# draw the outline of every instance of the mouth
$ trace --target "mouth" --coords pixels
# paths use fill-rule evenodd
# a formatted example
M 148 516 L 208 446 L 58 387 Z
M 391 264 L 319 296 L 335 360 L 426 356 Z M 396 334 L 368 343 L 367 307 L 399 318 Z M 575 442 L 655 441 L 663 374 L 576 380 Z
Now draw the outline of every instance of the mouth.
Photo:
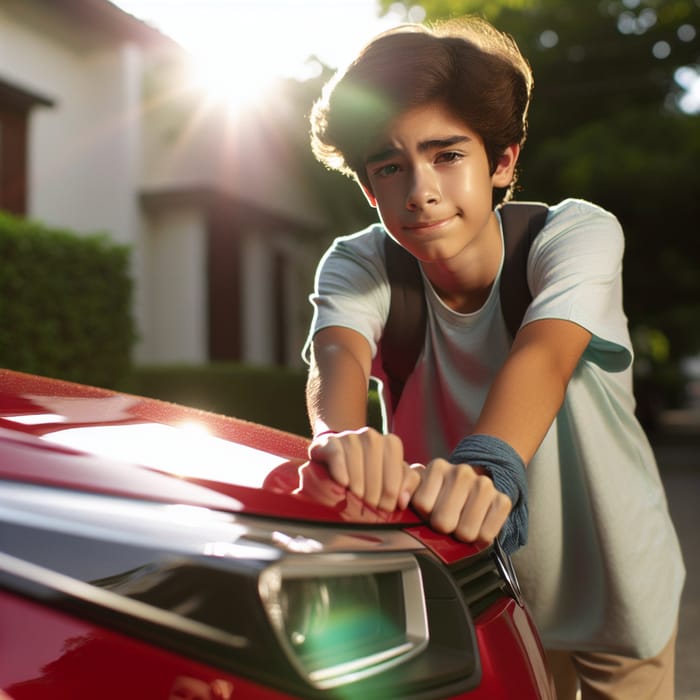
M 426 221 L 419 221 L 403 225 L 404 230 L 415 232 L 426 232 L 438 230 L 449 224 L 453 220 L 454 216 L 451 216 L 446 218 Z

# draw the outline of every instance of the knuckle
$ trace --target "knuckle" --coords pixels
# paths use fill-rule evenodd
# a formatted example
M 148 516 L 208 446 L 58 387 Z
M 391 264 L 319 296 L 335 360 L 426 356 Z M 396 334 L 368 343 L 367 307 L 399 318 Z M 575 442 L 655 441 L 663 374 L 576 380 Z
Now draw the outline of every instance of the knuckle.
M 347 449 L 354 450 L 361 445 L 361 437 L 356 433 L 351 432 L 342 436 L 342 438 L 337 438 L 337 442 L 339 449 L 341 445 Z
M 453 468 L 453 477 L 456 483 L 473 487 L 476 482 L 477 487 L 479 483 L 479 478 L 474 471 L 469 465 L 458 465 Z
M 499 492 L 496 489 L 494 483 L 490 477 L 473 473 L 474 484 L 474 488 L 480 495 L 487 496 L 491 495 L 495 498 Z
M 391 444 L 400 445 L 402 441 L 401 440 L 397 434 L 393 433 L 388 433 L 384 436 Z
M 413 494 L 411 500 L 412 505 L 419 511 L 424 512 L 426 503 L 426 496 L 424 492 L 423 483 L 416 490 Z
M 383 484 L 382 495 L 383 500 L 391 500 L 396 501 L 398 497 L 400 489 L 401 484 L 396 481 L 392 481 Z
M 382 437 L 384 437 L 387 450 L 397 454 L 402 457 L 403 455 L 403 444 L 401 439 L 396 435 L 391 433 Z
M 466 542 L 473 542 L 477 540 L 479 536 L 479 530 L 470 523 L 460 523 L 455 531 L 455 536 L 459 539 Z
M 421 474 L 418 470 L 409 468 L 405 473 L 404 478 L 404 487 L 410 489 L 411 491 L 415 491 L 421 483 Z
M 379 432 L 375 429 L 369 426 L 367 426 L 355 432 L 356 437 L 370 444 L 375 444 L 381 441 L 383 437 L 382 433 Z
M 421 515 L 425 516 L 430 510 L 432 504 L 428 498 L 424 490 L 419 488 L 414 494 L 411 500 L 412 505 Z
M 475 539 L 483 543 L 487 544 L 493 541 L 500 531 L 502 522 L 485 521 L 482 525 L 480 529 L 475 535 Z
M 501 507 L 506 507 L 510 510 L 512 507 L 512 501 L 510 497 L 506 494 L 500 491 L 496 491 L 495 502 Z
M 447 513 L 440 510 L 436 510 L 431 514 L 430 523 L 431 527 L 442 534 L 449 534 L 454 532 L 457 524 L 454 518 Z
M 427 469 L 432 472 L 441 472 L 452 466 L 446 459 L 441 458 L 437 458 L 430 461 L 427 466 Z
M 375 431 L 374 429 L 369 429 L 363 436 L 366 444 L 372 448 L 376 448 L 380 447 L 383 439 L 383 436 Z
M 329 438 L 325 443 L 320 446 L 320 451 L 330 456 L 336 455 L 342 453 L 344 450 L 341 442 L 336 438 Z

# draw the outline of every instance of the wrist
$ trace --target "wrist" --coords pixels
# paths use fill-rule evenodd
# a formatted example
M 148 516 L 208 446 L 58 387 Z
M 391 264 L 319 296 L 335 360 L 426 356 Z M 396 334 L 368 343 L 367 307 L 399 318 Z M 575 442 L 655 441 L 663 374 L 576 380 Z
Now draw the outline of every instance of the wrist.
M 452 464 L 467 464 L 480 467 L 486 471 L 493 481 L 495 488 L 509 498 L 513 507 L 499 537 L 505 550 L 510 554 L 526 543 L 528 524 L 527 483 L 525 464 L 519 454 L 506 442 L 494 436 L 481 434 L 476 434 L 465 437 L 461 440 L 448 459 Z

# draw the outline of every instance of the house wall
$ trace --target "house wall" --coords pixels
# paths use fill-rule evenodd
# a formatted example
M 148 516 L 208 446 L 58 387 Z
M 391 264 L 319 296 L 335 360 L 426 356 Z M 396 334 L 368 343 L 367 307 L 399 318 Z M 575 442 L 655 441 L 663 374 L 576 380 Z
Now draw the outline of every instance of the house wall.
M 207 260 L 212 212 L 205 201 L 179 194 L 206 192 L 226 195 L 232 202 L 230 235 L 237 235 L 238 266 L 243 275 L 237 319 L 242 362 L 297 364 L 306 324 L 298 320 L 307 289 L 301 287 L 296 267 L 305 254 L 297 233 L 321 226 L 300 178 L 290 177 L 283 163 L 293 157 L 280 108 L 231 120 L 227 113 L 203 102 L 181 79 L 182 56 L 176 46 L 141 44 L 95 33 L 75 16 L 66 17 L 49 3 L 27 0 L 4 0 L 0 5 L 0 79 L 52 102 L 52 107 L 36 107 L 30 114 L 28 144 L 28 215 L 52 226 L 65 227 L 81 233 L 107 232 L 115 241 L 131 245 L 133 250 L 134 312 L 138 337 L 134 358 L 137 363 L 202 362 L 209 361 L 209 286 Z M 144 201 L 165 194 L 165 206 L 145 207 Z
M 83 70 L 80 80 L 64 85 L 56 108 L 60 113 L 47 110 L 37 113 L 32 141 L 30 191 L 34 193 L 30 202 L 31 214 L 82 231 L 106 230 L 120 243 L 133 243 L 139 235 L 138 201 L 135 195 L 135 188 L 140 179 L 140 101 L 141 57 L 134 46 L 124 46 L 117 50 L 86 56 L 81 63 Z
M 144 70 L 142 50 L 134 44 L 103 41 L 84 42 L 74 31 L 67 30 L 51 14 L 32 10 L 29 4 L 18 13 L 16 3 L 14 12 L 0 10 L 0 78 L 19 87 L 44 96 L 53 102 L 53 106 L 35 108 L 30 114 L 28 144 L 27 215 L 55 227 L 66 228 L 81 233 L 105 232 L 115 241 L 133 246 L 134 314 L 139 338 L 153 335 L 144 325 L 149 317 L 147 308 L 151 303 L 144 287 L 149 274 L 143 263 L 142 221 L 137 193 L 141 175 L 141 90 Z
M 145 233 L 139 261 L 148 272 L 144 286 L 145 296 L 143 307 L 142 334 L 135 358 L 137 362 L 152 363 L 152 362 L 197 364 L 208 361 L 208 292 L 206 272 L 207 266 L 207 232 L 206 219 L 201 209 L 187 205 L 180 207 L 169 207 L 151 215 L 145 223 Z
M 134 120 L 139 120 L 140 88 L 142 77 L 141 54 L 135 45 L 116 44 L 99 48 L 72 42 L 53 25 L 50 18 L 33 17 L 31 23 L 16 21 L 13 16 L 0 13 L 0 73 L 5 80 L 54 100 L 54 107 L 36 109 L 31 116 L 28 160 L 29 166 L 28 215 L 80 232 L 107 231 L 119 242 L 133 242 L 138 233 L 138 204 L 133 195 L 140 171 L 140 129 L 134 128 Z
M 131 246 L 134 284 L 133 311 L 138 337 L 135 353 L 136 362 L 179 361 L 205 362 L 205 340 L 200 331 L 202 321 L 201 290 L 204 286 L 203 269 L 196 261 L 201 257 L 203 229 L 201 216 L 175 209 L 167 216 L 155 217 L 141 210 L 139 194 L 144 176 L 144 117 L 143 88 L 150 58 L 139 45 L 122 41 L 82 39 L 79 26 L 71 30 L 52 14 L 31 7 L 19 8 L 16 2 L 9 12 L 0 7 L 0 78 L 23 89 L 43 95 L 54 103 L 51 108 L 36 108 L 30 115 L 27 216 L 81 233 L 106 232 L 114 240 Z M 180 327 L 173 314 L 173 303 L 180 307 Z
M 242 298 L 243 356 L 260 364 L 269 364 L 275 362 L 271 341 L 274 331 L 274 316 L 267 311 L 273 308 L 274 300 L 274 267 L 268 244 L 261 235 L 250 232 L 242 241 L 241 252 L 245 262 L 242 266 L 243 288 L 246 292 Z

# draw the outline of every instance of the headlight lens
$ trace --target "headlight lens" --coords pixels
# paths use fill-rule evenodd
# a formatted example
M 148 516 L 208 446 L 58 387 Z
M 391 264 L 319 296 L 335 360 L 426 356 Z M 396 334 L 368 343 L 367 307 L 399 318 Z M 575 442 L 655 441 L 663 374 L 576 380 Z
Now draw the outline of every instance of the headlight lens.
M 285 559 L 263 570 L 259 579 L 259 593 L 270 621 L 289 659 L 308 681 L 319 688 L 329 688 L 376 674 L 419 653 L 428 643 L 427 617 L 419 567 L 413 555 L 389 554 L 376 557 L 338 556 Z
M 348 636 L 358 638 L 371 639 L 380 633 L 381 624 L 379 592 L 376 578 L 371 576 L 358 577 L 328 578 L 305 580 L 289 580 L 280 592 L 280 621 L 286 621 L 285 628 L 289 643 L 296 649 L 309 654 L 312 648 L 323 649 L 327 643 L 334 644 L 336 637 L 342 639 Z

